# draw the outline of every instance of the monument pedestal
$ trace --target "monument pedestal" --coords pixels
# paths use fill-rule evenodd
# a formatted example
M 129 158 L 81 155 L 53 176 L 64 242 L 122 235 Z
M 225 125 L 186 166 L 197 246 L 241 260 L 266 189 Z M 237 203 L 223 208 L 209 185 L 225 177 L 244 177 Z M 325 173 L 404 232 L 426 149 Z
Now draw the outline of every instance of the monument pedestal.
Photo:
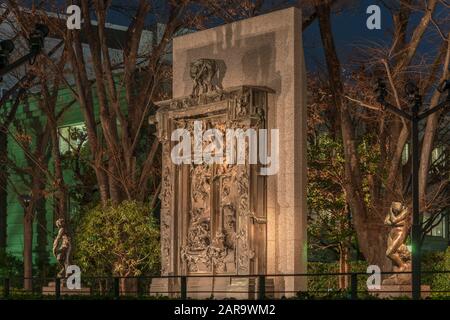
M 369 290 L 369 293 L 372 295 L 382 299 L 391 298 L 407 297 L 412 298 L 412 285 L 394 285 L 383 284 L 379 290 Z M 422 285 L 421 288 L 422 293 L 421 294 L 422 299 L 430 297 L 430 285 Z
M 68 289 L 63 281 L 61 281 L 60 295 L 88 295 L 92 294 L 90 288 L 72 289 Z M 42 288 L 42 294 L 45 295 L 55 295 L 56 293 L 56 285 L 55 281 L 51 281 L 53 282 L 49 282 L 48 286 Z
M 193 299 L 208 299 L 212 297 L 215 299 L 256 299 L 258 289 L 255 278 L 227 277 L 207 278 L 197 277 L 193 277 L 188 279 L 187 284 L 187 297 Z M 160 295 L 162 296 L 177 297 L 181 295 L 180 290 L 179 279 L 161 278 L 154 278 L 150 286 L 150 296 L 156 296 Z M 273 297 L 274 285 L 273 279 L 266 279 L 266 297 Z
M 179 280 L 171 278 L 153 278 L 151 282 L 149 290 L 151 296 L 165 296 L 173 298 L 180 296 L 180 289 Z

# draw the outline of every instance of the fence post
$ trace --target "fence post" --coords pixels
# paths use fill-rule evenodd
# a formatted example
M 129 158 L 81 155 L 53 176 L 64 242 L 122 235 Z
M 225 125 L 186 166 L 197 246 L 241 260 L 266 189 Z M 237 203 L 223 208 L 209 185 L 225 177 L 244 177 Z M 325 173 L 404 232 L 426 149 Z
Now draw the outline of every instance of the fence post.
M 114 277 L 114 286 L 113 284 L 114 288 L 113 287 L 114 291 L 114 297 L 115 299 L 119 299 L 120 297 L 120 282 L 119 284 L 120 279 L 118 277 Z
M 260 275 L 259 277 L 258 275 L 258 299 L 260 300 L 264 300 L 266 295 L 266 278 L 264 275 Z
M 10 293 L 10 280 L 9 278 L 5 278 L 4 281 L 4 285 L 3 292 L 4 298 L 8 298 Z
M 181 292 L 181 299 L 185 300 L 186 298 L 187 300 L 187 277 L 185 276 L 181 276 L 181 282 L 180 286 Z
M 55 280 L 55 295 L 56 299 L 60 299 L 61 284 L 61 280 L 58 276 Z
M 351 276 L 351 299 L 356 300 L 358 297 L 357 288 L 358 290 L 358 284 L 357 273 L 352 273 Z

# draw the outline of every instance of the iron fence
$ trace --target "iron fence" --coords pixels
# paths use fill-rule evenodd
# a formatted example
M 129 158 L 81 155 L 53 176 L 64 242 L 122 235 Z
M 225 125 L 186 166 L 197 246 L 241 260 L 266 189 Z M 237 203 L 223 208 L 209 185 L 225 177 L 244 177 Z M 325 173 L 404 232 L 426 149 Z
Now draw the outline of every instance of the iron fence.
M 378 289 L 368 289 L 367 280 L 371 274 L 360 272 L 350 273 L 308 273 L 302 274 L 220 275 L 157 276 L 123 277 L 81 277 L 81 288 L 69 289 L 67 279 L 53 278 L 31 278 L 31 288 L 24 289 L 25 278 L 11 277 L 0 278 L 0 299 L 256 299 L 260 300 L 267 299 L 292 298 L 301 299 L 365 299 L 388 298 L 410 298 L 412 293 L 411 285 L 383 285 Z M 444 277 L 438 288 L 422 283 L 421 292 L 422 298 L 431 298 L 450 299 L 450 271 L 423 271 L 422 275 L 439 276 Z M 380 272 L 384 277 L 394 274 L 399 275 L 404 274 L 408 276 L 412 272 Z M 296 291 L 291 289 L 294 282 L 308 289 L 304 291 Z M 339 279 L 345 284 L 344 288 L 338 288 Z

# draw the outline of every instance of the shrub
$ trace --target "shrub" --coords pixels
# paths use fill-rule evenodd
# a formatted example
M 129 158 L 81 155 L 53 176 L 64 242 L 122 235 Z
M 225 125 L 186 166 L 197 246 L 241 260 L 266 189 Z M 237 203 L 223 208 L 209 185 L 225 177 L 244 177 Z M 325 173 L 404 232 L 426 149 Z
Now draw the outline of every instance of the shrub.
M 445 296 L 448 298 L 450 295 L 450 273 L 436 273 L 434 274 L 424 273 L 422 279 L 422 284 L 431 286 L 431 290 L 436 292 L 432 293 L 432 297 L 437 298 L 441 296 Z M 444 252 L 435 252 L 424 254 L 422 261 L 422 271 L 450 271 L 450 247 Z M 435 291 L 448 291 L 440 293 Z
M 23 277 L 23 265 L 20 259 L 17 258 L 9 254 L 3 250 L 0 250 L 0 278 L 7 277 Z
M 124 201 L 119 206 L 108 205 L 104 207 L 98 206 L 85 213 L 81 218 L 75 231 L 74 251 L 74 261 L 81 269 L 83 275 L 96 276 L 117 276 L 124 277 L 139 276 L 143 274 L 153 275 L 159 271 L 160 252 L 159 237 L 159 229 L 153 216 L 147 206 L 134 201 Z
M 330 295 L 340 294 L 343 292 L 339 288 L 338 275 L 332 275 L 328 276 L 324 275 L 314 276 L 310 276 L 308 276 L 308 292 L 312 295 L 322 297 Z M 339 264 L 336 262 L 331 263 L 315 262 L 308 262 L 308 274 L 339 273 Z M 367 268 L 367 263 L 364 261 L 350 261 L 350 272 L 366 272 Z M 358 290 L 363 291 L 367 290 L 366 285 L 366 280 L 361 277 L 358 277 Z

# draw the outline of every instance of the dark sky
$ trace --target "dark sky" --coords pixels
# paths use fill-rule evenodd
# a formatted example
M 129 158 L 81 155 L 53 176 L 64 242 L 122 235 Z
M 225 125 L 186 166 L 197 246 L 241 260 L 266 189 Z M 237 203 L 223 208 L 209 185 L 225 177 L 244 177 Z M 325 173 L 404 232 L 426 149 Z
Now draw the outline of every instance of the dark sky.
M 365 45 L 376 46 L 384 46 L 388 47 L 391 45 L 392 23 L 391 14 L 388 9 L 375 0 L 354 1 L 356 4 L 341 13 L 334 14 L 332 19 L 333 33 L 338 53 L 345 69 L 345 64 L 353 62 L 352 57 L 357 51 L 361 51 Z M 304 47 L 307 64 L 310 69 L 323 61 L 323 54 L 318 23 L 316 22 L 308 28 L 304 35 Z M 440 37 L 437 31 L 434 27 L 430 27 L 424 37 L 418 50 L 418 55 L 423 56 L 427 59 L 434 59 L 438 49 L 435 40 Z M 369 30 L 366 26 L 366 21 L 369 16 L 366 12 L 367 7 L 375 3 L 381 7 L 381 30 Z M 412 13 L 409 28 L 415 27 L 423 15 L 421 11 Z M 434 14 L 435 21 L 439 21 L 439 18 L 445 15 L 448 16 L 448 9 L 438 6 Z M 450 25 L 441 25 L 446 33 L 450 31 Z M 397 3 L 394 0 L 384 1 L 390 5 Z
M 356 1 L 346 1 L 351 4 L 339 13 L 333 14 L 332 25 L 333 23 L 333 31 L 339 56 L 344 64 L 349 62 L 357 47 L 367 43 L 381 45 L 390 43 L 390 34 L 392 22 L 389 11 L 377 0 L 354 0 Z M 320 65 L 323 60 L 323 55 L 319 30 L 317 21 L 308 28 L 304 35 L 304 45 L 306 60 L 309 67 Z M 125 26 L 128 26 L 131 16 L 126 15 L 127 6 L 134 12 L 133 8 L 138 1 L 133 0 L 113 0 L 113 5 L 120 10 L 111 11 L 108 18 L 108 22 Z M 369 30 L 366 26 L 366 21 L 369 15 L 366 12 L 367 7 L 373 4 L 380 5 L 381 10 L 382 30 Z M 167 3 L 165 0 L 152 0 L 153 5 L 152 12 L 157 12 L 148 19 L 148 23 L 158 21 L 164 20 L 165 10 Z M 425 43 L 420 50 L 433 56 L 437 48 L 430 46 L 424 41 Z M 277 0 L 266 0 L 267 8 L 278 2 Z M 417 21 L 422 15 L 421 11 L 413 15 L 413 20 Z M 441 8 L 434 13 L 436 18 L 445 11 Z M 399 2 L 396 0 L 388 0 L 383 2 L 394 5 Z M 66 0 L 56 0 L 64 7 Z M 36 0 L 26 0 L 30 3 Z M 437 36 L 437 32 L 434 32 L 434 36 Z M 298 2 L 293 0 L 294 3 Z
M 358 1 L 347 1 L 352 4 L 347 7 L 340 13 L 333 14 L 332 22 L 334 35 L 338 52 L 343 63 L 347 62 L 357 47 L 368 42 L 375 43 L 380 45 L 389 43 L 390 37 L 390 32 L 392 23 L 390 14 L 386 8 L 381 5 L 378 0 L 360 0 Z M 323 60 L 323 55 L 319 30 L 317 21 L 304 33 L 304 46 L 307 63 L 310 67 Z M 369 16 L 366 12 L 367 7 L 373 4 L 379 4 L 381 9 L 382 30 L 369 30 L 366 26 L 366 21 Z M 127 25 L 129 20 L 123 15 L 116 12 L 112 12 L 109 17 L 109 21 L 116 24 Z M 164 8 L 167 1 L 155 1 L 157 14 L 154 16 L 160 18 L 164 15 Z M 268 8 L 273 3 L 277 3 L 277 0 L 267 0 Z M 112 3 L 118 4 L 122 4 L 124 0 L 117 0 Z M 393 5 L 396 0 L 390 0 L 386 2 Z M 414 19 L 420 18 L 420 14 L 415 14 Z
M 333 34 L 337 50 L 341 60 L 345 62 L 350 55 L 354 52 L 357 45 L 369 41 L 373 41 L 379 43 L 388 41 L 389 37 L 389 31 L 392 23 L 389 14 L 386 9 L 380 6 L 381 10 L 381 30 L 369 30 L 366 26 L 366 21 L 369 16 L 366 12 L 367 6 L 378 3 L 373 0 L 363 0 L 358 4 L 353 5 L 340 13 L 333 14 L 332 19 Z M 304 47 L 307 64 L 311 65 L 323 59 L 323 54 L 319 28 L 318 23 L 314 22 L 303 34 L 304 40 Z

